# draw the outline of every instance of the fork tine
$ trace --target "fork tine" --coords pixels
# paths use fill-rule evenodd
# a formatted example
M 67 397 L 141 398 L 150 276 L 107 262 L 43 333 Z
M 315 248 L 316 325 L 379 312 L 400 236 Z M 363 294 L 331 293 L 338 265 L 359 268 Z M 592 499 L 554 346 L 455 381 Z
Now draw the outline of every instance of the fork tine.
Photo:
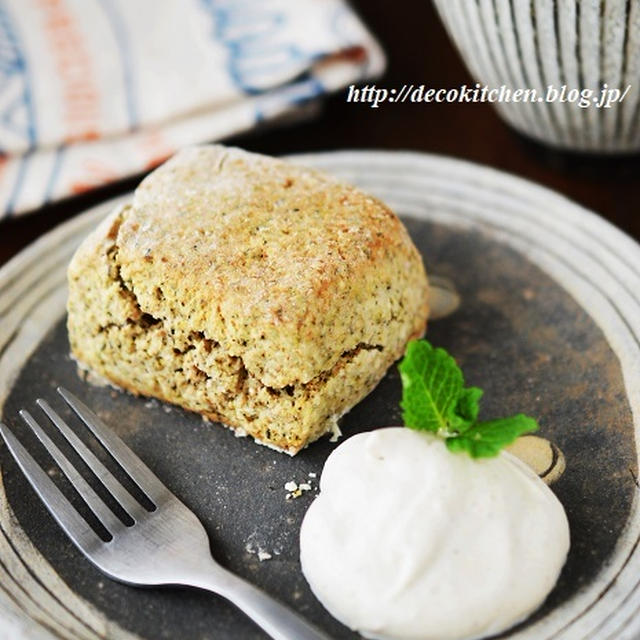
M 44 399 L 39 399 L 35 402 L 45 413 L 89 467 L 103 485 L 116 499 L 127 513 L 135 520 L 143 508 L 138 502 L 69 427 L 54 409 Z
M 162 501 L 174 496 L 165 486 L 125 443 L 114 433 L 110 430 L 103 421 L 72 393 L 59 386 L 57 390 L 67 403 L 77 414 L 113 457 L 157 507 Z
M 123 524 L 97 494 L 57 446 L 42 429 L 29 412 L 22 409 L 19 414 L 23 420 L 33 431 L 79 494 L 109 533 L 113 534 L 123 527 Z
M 94 550 L 106 544 L 97 535 L 21 444 L 5 424 L 0 421 L 0 432 L 9 450 L 33 488 L 42 500 L 50 513 L 73 542 L 85 555 L 90 556 Z

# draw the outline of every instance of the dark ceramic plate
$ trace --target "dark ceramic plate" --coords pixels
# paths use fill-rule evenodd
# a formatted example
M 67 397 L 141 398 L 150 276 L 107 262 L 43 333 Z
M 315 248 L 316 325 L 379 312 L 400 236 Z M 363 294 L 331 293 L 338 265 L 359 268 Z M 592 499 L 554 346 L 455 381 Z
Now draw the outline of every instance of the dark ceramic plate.
M 463 163 L 421 155 L 352 153 L 305 156 L 300 161 L 338 174 L 381 196 L 400 213 L 425 260 L 427 270 L 453 280 L 463 302 L 451 317 L 430 323 L 428 338 L 456 355 L 470 383 L 484 388 L 483 415 L 487 418 L 523 411 L 539 418 L 542 434 L 563 449 L 568 468 L 553 488 L 569 515 L 573 545 L 556 589 L 536 615 L 504 636 L 524 638 L 632 637 L 639 625 L 634 619 L 636 605 L 637 473 L 634 415 L 638 410 L 638 270 L 640 249 L 619 231 L 554 194 L 505 175 Z M 125 439 L 167 485 L 200 517 L 210 536 L 213 554 L 222 564 L 287 603 L 338 639 L 358 637 L 329 616 L 311 593 L 301 573 L 298 558 L 298 532 L 303 515 L 313 499 L 324 460 L 337 444 L 323 439 L 291 459 L 179 409 L 85 383 L 69 358 L 64 315 L 64 270 L 72 249 L 110 206 L 90 212 L 48 235 L 0 272 L 0 310 L 3 314 L 0 389 L 3 420 L 38 451 L 16 414 L 26 406 L 38 416 L 33 399 L 44 396 L 74 424 L 54 388 L 61 384 L 76 393 Z M 0 497 L 0 629 L 13 637 L 248 639 L 265 637 L 244 616 L 220 598 L 196 590 L 138 589 L 107 580 L 80 555 L 46 512 L 3 446 L 0 450 L 4 492 Z M 400 381 L 395 365 L 372 394 L 342 419 L 343 436 L 399 422 Z M 285 482 L 311 481 L 313 489 L 296 499 L 286 499 Z M 50 462 L 41 454 L 42 465 L 49 470 Z

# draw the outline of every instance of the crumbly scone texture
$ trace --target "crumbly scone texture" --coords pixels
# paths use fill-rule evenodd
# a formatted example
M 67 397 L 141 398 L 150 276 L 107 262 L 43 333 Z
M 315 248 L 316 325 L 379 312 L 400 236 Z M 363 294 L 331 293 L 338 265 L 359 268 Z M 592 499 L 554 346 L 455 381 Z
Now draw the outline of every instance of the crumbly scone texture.
M 80 245 L 69 267 L 68 329 L 72 352 L 79 363 L 129 391 L 170 401 L 253 436 L 257 441 L 293 453 L 337 426 L 337 419 L 368 394 L 403 351 L 407 341 L 424 333 L 428 311 L 428 286 L 422 259 L 401 222 L 384 204 L 356 189 L 321 173 L 271 158 L 217 145 L 184 149 L 141 182 L 130 204 L 117 209 Z

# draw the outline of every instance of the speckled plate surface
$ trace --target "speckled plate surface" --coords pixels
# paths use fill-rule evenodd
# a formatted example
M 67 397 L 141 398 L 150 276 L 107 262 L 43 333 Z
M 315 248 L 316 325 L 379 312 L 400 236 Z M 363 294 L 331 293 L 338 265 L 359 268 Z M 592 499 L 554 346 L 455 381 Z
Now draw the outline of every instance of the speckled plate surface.
M 567 470 L 553 488 L 568 512 L 572 534 L 572 549 L 559 582 L 542 609 L 504 636 L 512 638 L 635 638 L 640 633 L 639 540 L 637 434 L 640 403 L 640 246 L 609 224 L 554 193 L 508 175 L 463 162 L 419 154 L 379 152 L 348 152 L 299 156 L 296 161 L 325 170 L 360 185 L 389 203 L 404 219 L 431 272 L 453 280 L 463 299 L 455 315 L 430 323 L 429 338 L 455 355 L 465 370 L 468 382 L 485 388 L 484 418 L 524 411 L 540 418 L 541 434 L 558 444 L 566 455 Z M 43 396 L 65 412 L 53 389 L 60 383 L 78 394 L 118 431 L 155 472 L 201 518 L 210 535 L 214 556 L 223 564 L 288 603 L 336 638 L 358 637 L 329 616 L 312 595 L 301 574 L 298 559 L 298 532 L 302 517 L 314 496 L 323 462 L 336 445 L 324 439 L 291 459 L 175 408 L 90 385 L 79 378 L 69 357 L 64 323 L 65 267 L 75 246 L 114 204 L 106 203 L 48 234 L 0 270 L 0 400 L 3 419 L 28 440 L 16 414 L 20 407 L 33 407 L 35 397 Z M 209 593 L 172 589 L 137 589 L 107 580 L 72 547 L 35 496 L 2 445 L 0 452 L 3 484 L 0 488 L 0 638 L 263 638 L 263 634 L 230 605 Z M 342 420 L 343 437 L 399 421 L 400 384 L 395 366 L 373 393 Z M 313 488 L 295 500 L 286 500 L 285 482 L 310 480 Z

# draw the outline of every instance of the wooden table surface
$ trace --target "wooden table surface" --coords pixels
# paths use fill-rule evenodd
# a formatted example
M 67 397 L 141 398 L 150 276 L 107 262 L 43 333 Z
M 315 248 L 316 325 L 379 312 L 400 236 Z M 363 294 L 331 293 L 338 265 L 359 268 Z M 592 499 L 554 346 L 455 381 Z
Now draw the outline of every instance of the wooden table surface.
M 347 104 L 345 90 L 327 99 L 321 113 L 312 120 L 282 128 L 240 136 L 228 141 L 251 150 L 277 155 L 289 153 L 341 149 L 369 149 L 418 150 L 462 158 L 499 168 L 549 187 L 597 212 L 640 241 L 640 215 L 635 210 L 640 198 L 640 156 L 610 158 L 575 156 L 551 151 L 525 140 L 502 122 L 489 104 L 392 104 L 373 109 L 367 104 Z M 357 0 L 352 3 L 388 53 L 388 66 L 384 77 L 377 81 L 380 86 L 399 87 L 405 83 L 425 84 L 436 88 L 457 86 L 471 81 L 430 2 L 423 0 L 392 4 L 385 0 Z M 141 178 L 137 177 L 72 200 L 47 207 L 38 212 L 0 223 L 0 265 L 47 230 L 96 203 L 132 189 Z

